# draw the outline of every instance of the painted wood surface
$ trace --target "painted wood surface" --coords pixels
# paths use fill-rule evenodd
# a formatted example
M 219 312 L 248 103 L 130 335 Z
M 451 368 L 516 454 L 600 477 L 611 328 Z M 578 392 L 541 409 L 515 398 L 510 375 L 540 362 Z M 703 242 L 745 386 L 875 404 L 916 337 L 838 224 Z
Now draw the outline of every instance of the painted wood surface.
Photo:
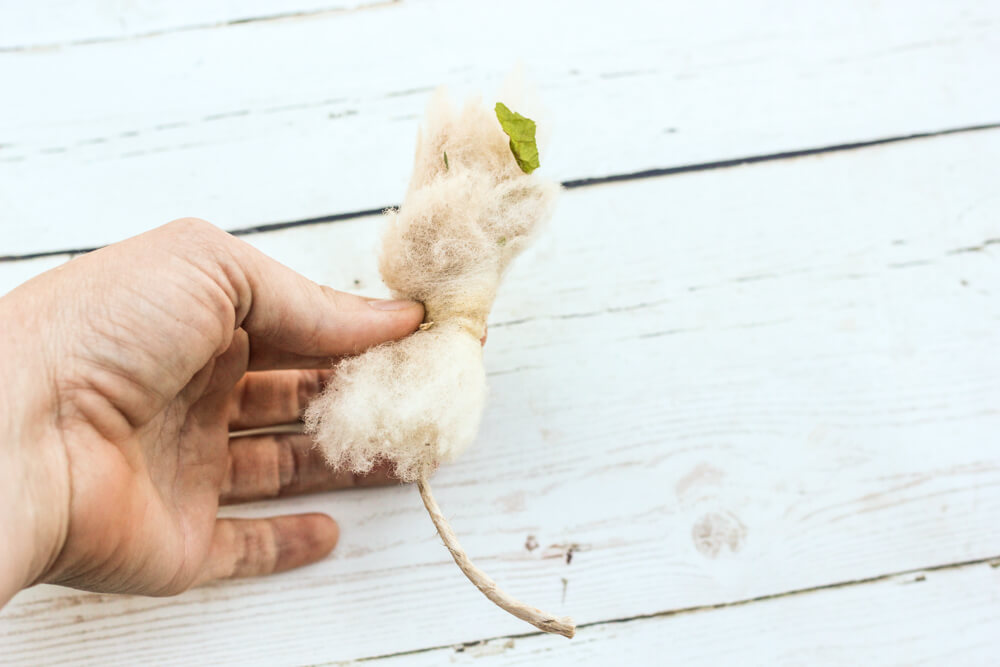
M 793 664 L 798 646 L 836 665 L 839 656 L 865 657 L 879 638 L 919 637 L 898 647 L 901 663 L 933 662 L 943 649 L 981 663 L 997 652 L 981 625 L 997 618 L 997 590 L 986 588 L 985 565 L 903 595 L 889 584 L 855 586 L 845 593 L 806 593 L 758 605 L 686 615 L 669 629 L 656 619 L 607 624 L 691 607 L 707 607 L 961 562 L 990 562 L 1000 554 L 1000 355 L 999 193 L 995 189 L 1000 132 L 985 131 L 737 168 L 585 188 L 566 193 L 547 235 L 514 267 L 492 315 L 486 359 L 492 394 L 480 440 L 464 459 L 440 471 L 434 482 L 439 501 L 474 559 L 511 592 L 588 625 L 579 636 L 604 656 L 632 636 L 637 660 L 655 660 L 674 631 L 696 635 L 678 644 L 692 655 L 732 656 L 737 647 L 712 633 L 756 616 L 742 641 Z M 344 536 L 333 556 L 319 565 L 272 578 L 215 584 L 169 600 L 93 595 L 42 587 L 22 593 L 0 615 L 0 655 L 13 664 L 72 661 L 106 664 L 168 661 L 291 664 L 330 662 L 396 654 L 523 634 L 527 628 L 483 600 L 450 562 L 411 487 L 332 494 L 228 510 L 239 515 L 306 510 L 328 511 L 341 521 Z M 377 236 L 376 219 L 366 218 L 246 237 L 252 243 L 303 273 L 340 288 L 379 294 L 372 252 Z M 572 655 L 560 637 L 532 637 L 523 653 L 503 651 L 495 660 L 560 665 Z M 886 631 L 858 633 L 859 619 L 845 614 L 861 604 Z M 925 637 L 937 619 L 966 630 Z M 825 601 L 812 595 L 835 595 L 829 624 L 817 615 Z M 913 616 L 889 621 L 912 604 Z
M 513 63 L 520 59 L 537 85 L 554 133 L 542 160 L 549 173 L 564 181 L 1000 122 L 1000 89 L 995 84 L 995 63 L 1000 53 L 1000 5 L 990 0 L 918 3 L 901 0 L 841 3 L 792 0 L 765 3 L 531 0 L 479 3 L 456 0 L 410 0 L 362 11 L 320 12 L 290 20 L 250 22 L 203 30 L 181 30 L 145 38 L 0 53 L 0 225 L 0 256 L 99 246 L 183 215 L 203 216 L 229 229 L 382 207 L 398 202 L 409 174 L 415 129 L 430 90 L 439 84 L 492 96 Z M 35 3 L 5 3 L 3 13 L 5 35 L 31 34 Z M 151 3 L 143 2 L 119 14 L 102 10 L 94 16 L 135 21 Z M 196 6 L 186 1 L 164 13 L 172 20 Z M 301 0 L 294 8 L 319 6 Z M 251 6 L 278 6 L 261 0 Z
M 324 563 L 268 579 L 219 583 L 169 600 L 97 595 L 43 586 L 23 592 L 0 613 L 0 664 L 306 664 L 366 660 L 379 664 L 714 664 L 993 664 L 1000 653 L 1000 300 L 999 130 L 965 130 L 1000 123 L 995 67 L 1000 55 L 1000 7 L 993 1 L 700 3 L 411 0 L 196 2 L 0 2 L 0 256 L 48 255 L 0 263 L 0 294 L 71 257 L 58 251 L 94 247 L 192 213 L 232 229 L 375 209 L 398 201 L 409 173 L 416 124 L 434 85 L 492 94 L 517 58 L 536 82 L 554 132 L 542 156 L 545 171 L 564 181 L 645 171 L 698 170 L 705 163 L 928 133 L 932 138 L 567 191 L 549 231 L 513 269 L 491 318 L 486 360 L 492 395 L 480 440 L 465 459 L 439 472 L 434 487 L 470 555 L 512 593 L 584 624 L 574 641 L 535 634 L 482 599 L 455 569 L 411 488 L 354 491 L 225 509 L 234 516 L 325 510 L 341 522 L 342 542 Z M 379 220 L 363 217 L 246 236 L 246 240 L 314 279 L 351 291 L 382 295 L 373 255 Z

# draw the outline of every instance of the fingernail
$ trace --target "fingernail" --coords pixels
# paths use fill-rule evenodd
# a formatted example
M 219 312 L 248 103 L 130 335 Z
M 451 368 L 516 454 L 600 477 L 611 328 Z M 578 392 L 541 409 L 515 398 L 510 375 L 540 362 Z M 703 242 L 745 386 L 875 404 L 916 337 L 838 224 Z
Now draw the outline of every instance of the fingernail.
M 369 305 L 376 310 L 391 311 L 401 310 L 414 307 L 418 305 L 417 302 L 409 300 L 374 300 L 369 302 Z

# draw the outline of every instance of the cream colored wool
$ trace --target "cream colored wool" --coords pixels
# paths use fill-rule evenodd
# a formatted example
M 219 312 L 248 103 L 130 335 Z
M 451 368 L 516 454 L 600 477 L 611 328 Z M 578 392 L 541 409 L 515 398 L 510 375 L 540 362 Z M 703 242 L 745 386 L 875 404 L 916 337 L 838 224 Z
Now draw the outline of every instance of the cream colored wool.
M 573 637 L 575 625 L 569 618 L 558 618 L 511 598 L 469 560 L 433 498 L 427 479 L 439 464 L 455 460 L 476 437 L 487 393 L 480 341 L 500 282 L 509 263 L 525 248 L 540 225 L 551 216 L 559 185 L 521 171 L 493 110 L 474 99 L 456 112 L 440 90 L 431 102 L 418 142 L 413 175 L 404 202 L 398 211 L 389 211 L 379 262 L 381 275 L 396 297 L 422 301 L 426 314 L 421 330 L 400 341 L 384 344 L 337 364 L 329 385 L 306 411 L 306 425 L 333 466 L 364 474 L 378 461 L 389 461 L 400 479 L 417 482 L 425 507 L 458 566 L 491 601 L 540 629 Z
M 388 226 L 383 238 L 380 260 L 381 276 L 397 298 L 415 299 L 425 304 L 428 327 L 401 341 L 382 345 L 338 364 L 326 391 L 308 408 L 305 421 L 332 465 L 364 474 L 379 460 L 391 461 L 399 478 L 411 482 L 428 476 L 439 464 L 455 460 L 476 436 L 487 393 L 480 342 L 502 276 L 510 261 L 526 247 L 534 231 L 551 216 L 559 185 L 520 171 L 493 111 L 475 99 L 456 112 L 441 91 L 433 98 L 418 142 L 413 177 L 400 210 L 387 212 Z

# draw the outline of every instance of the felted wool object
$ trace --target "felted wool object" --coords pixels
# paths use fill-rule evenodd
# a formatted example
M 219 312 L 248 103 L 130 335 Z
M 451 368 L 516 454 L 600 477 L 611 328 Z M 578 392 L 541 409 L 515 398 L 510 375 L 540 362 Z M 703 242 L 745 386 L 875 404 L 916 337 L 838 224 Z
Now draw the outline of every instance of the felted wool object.
M 422 301 L 426 313 L 424 329 L 403 340 L 381 345 L 339 363 L 326 391 L 307 409 L 306 424 L 333 465 L 364 474 L 379 460 L 390 460 L 398 477 L 410 482 L 425 478 L 440 464 L 452 461 L 475 439 L 487 394 L 480 341 L 502 276 L 512 259 L 528 245 L 534 231 L 551 216 L 559 185 L 521 171 L 494 113 L 476 99 L 456 112 L 440 90 L 432 101 L 418 143 L 413 175 L 401 209 L 387 212 L 388 224 L 383 238 L 379 264 L 382 278 L 395 297 Z
M 496 115 L 476 99 L 455 111 L 442 90 L 431 101 L 424 126 L 418 137 L 414 171 L 402 206 L 396 211 L 388 211 L 379 262 L 380 273 L 395 297 L 423 301 L 426 320 L 419 330 L 403 340 L 380 345 L 336 364 L 327 388 L 308 407 L 304 421 L 332 466 L 364 474 L 378 461 L 389 461 L 400 480 L 416 482 L 426 509 L 459 568 L 494 603 L 545 631 L 573 637 L 575 627 L 571 619 L 556 617 L 511 598 L 469 560 L 434 499 L 427 479 L 438 465 L 456 459 L 476 437 L 487 393 L 480 341 L 502 277 L 510 262 L 527 246 L 536 230 L 551 216 L 559 185 L 528 173 L 537 165 L 537 155 L 514 155 L 516 141 L 535 149 L 534 123 L 498 104 Z M 508 138 L 498 119 L 500 114 L 524 124 Z

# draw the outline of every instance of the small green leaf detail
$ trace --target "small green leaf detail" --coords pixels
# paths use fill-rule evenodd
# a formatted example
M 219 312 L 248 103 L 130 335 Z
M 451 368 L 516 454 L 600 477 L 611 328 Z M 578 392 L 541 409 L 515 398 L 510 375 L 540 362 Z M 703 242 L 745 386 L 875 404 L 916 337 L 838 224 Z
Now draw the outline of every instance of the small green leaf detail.
M 506 237 L 501 237 L 498 241 L 498 245 L 502 247 L 503 246 L 505 245 L 507 241 Z
M 510 148 L 516 161 L 523 172 L 529 174 L 540 166 L 539 157 L 535 136 L 536 126 L 534 121 L 512 111 L 502 103 L 497 102 L 495 112 L 503 130 L 510 138 Z
M 450 170 L 447 153 L 447 151 L 443 152 L 443 159 L 446 170 Z

